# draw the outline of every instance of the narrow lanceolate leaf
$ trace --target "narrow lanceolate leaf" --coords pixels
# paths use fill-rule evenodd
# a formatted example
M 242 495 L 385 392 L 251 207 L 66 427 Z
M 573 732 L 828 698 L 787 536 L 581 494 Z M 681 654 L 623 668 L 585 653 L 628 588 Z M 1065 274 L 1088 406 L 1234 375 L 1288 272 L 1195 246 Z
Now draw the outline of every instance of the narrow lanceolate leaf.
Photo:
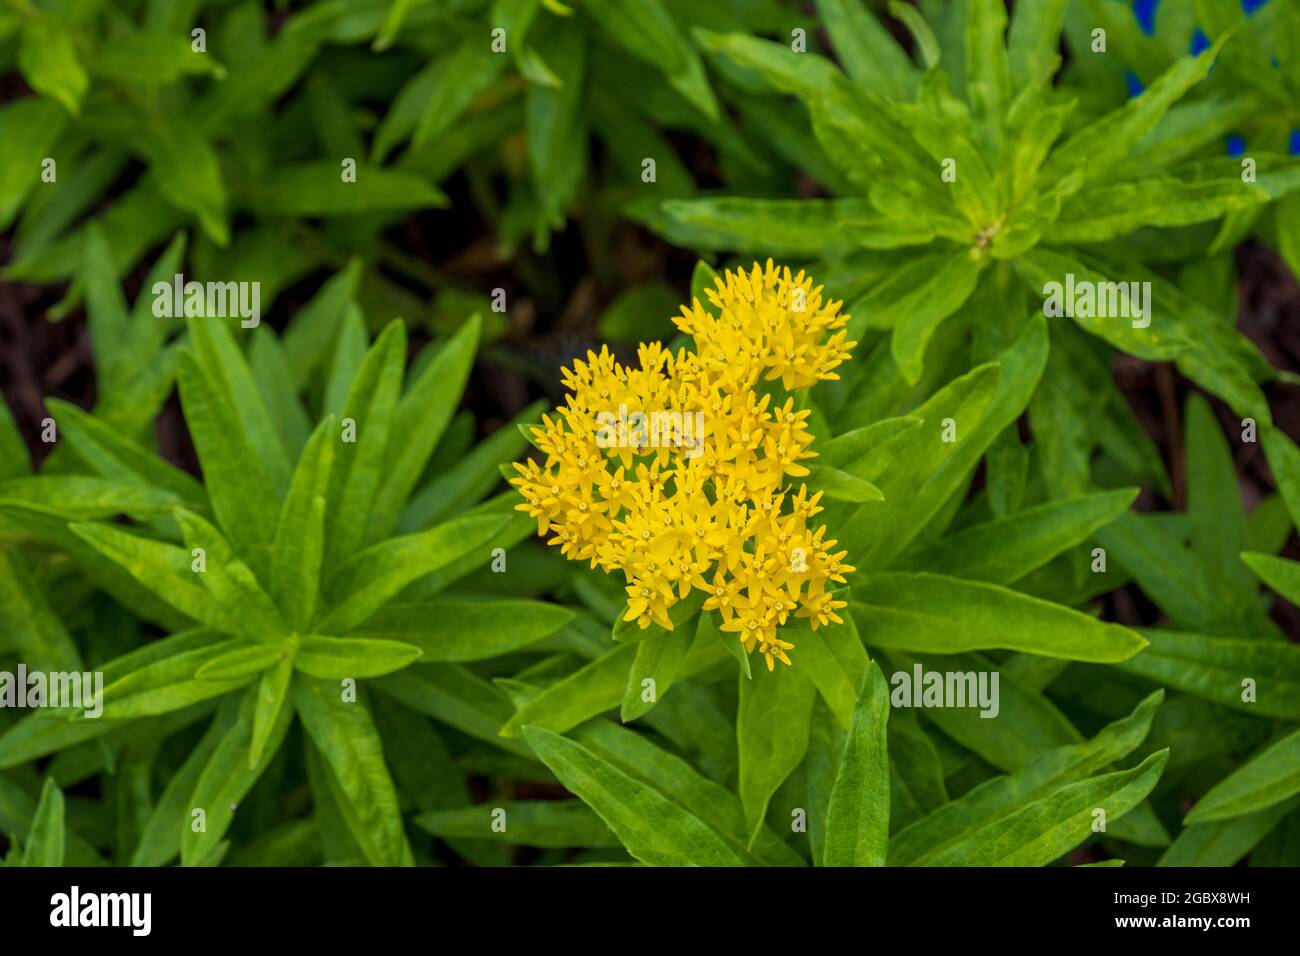
M 559 631 L 574 619 L 574 612 L 549 602 L 500 600 L 491 602 L 444 601 L 392 604 L 378 611 L 353 632 L 354 636 L 400 642 L 420 648 L 424 662 L 444 662 L 485 660 L 529 646 Z
M 1028 87 L 1039 87 L 1047 84 L 1060 62 L 1059 48 L 1061 31 L 1065 16 L 1068 0 L 1040 0 L 1040 2 L 1017 5 L 1014 9 L 1008 40 L 1008 51 L 1012 91 L 1019 91 Z
M 1281 641 L 1263 641 L 1246 637 L 1216 637 L 1181 631 L 1143 629 L 1141 633 L 1150 643 L 1142 653 L 1117 665 L 1120 669 L 1227 707 L 1258 715 L 1300 721 L 1300 646 Z M 1245 693 L 1248 687 L 1254 690 L 1253 694 Z
M 645 0 L 633 5 L 621 4 L 611 0 L 591 0 L 582 8 L 621 46 L 633 55 L 661 71 L 670 84 L 707 117 L 716 121 L 719 116 L 719 110 L 701 60 L 694 48 L 661 0 Z
M 1275 556 L 1251 552 L 1240 555 L 1242 559 L 1266 585 L 1293 603 L 1300 604 L 1300 563 Z
M 682 629 L 678 632 L 664 632 L 637 643 L 637 654 L 629 671 L 619 716 L 625 723 L 646 714 L 667 691 L 675 679 L 680 665 L 690 648 L 695 635 L 693 630 Z
M 438 837 L 502 841 L 507 844 L 562 849 L 577 847 L 618 847 L 622 845 L 601 819 L 583 803 L 573 800 L 550 801 L 505 801 L 497 805 L 481 804 L 475 806 L 426 812 L 415 818 L 416 825 Z
M 328 590 L 334 601 L 333 607 L 320 623 L 318 629 L 326 633 L 344 633 L 358 626 L 410 583 L 450 565 L 468 561 L 472 566 L 488 561 L 491 556 L 485 545 L 511 522 L 510 516 L 483 515 L 466 517 L 444 523 L 424 532 L 393 539 L 365 550 L 348 562 L 331 578 Z
M 65 441 L 94 471 L 105 478 L 135 482 L 171 492 L 192 510 L 201 511 L 207 507 L 207 498 L 201 485 L 189 475 L 122 435 L 119 430 L 74 405 L 55 399 L 48 399 L 45 406 L 58 423 L 61 441 Z
M 403 171 L 359 164 L 355 171 L 355 180 L 343 180 L 337 161 L 325 161 L 277 166 L 256 189 L 250 199 L 251 209 L 263 216 L 349 216 L 363 213 L 400 212 L 448 205 L 447 197 L 434 185 L 422 177 Z
M 369 545 L 381 540 L 392 532 L 434 449 L 455 412 L 475 355 L 481 330 L 481 318 L 477 314 L 460 327 L 427 364 L 400 399 L 396 410 L 395 433 L 400 439 L 390 443 L 384 477 L 371 512 L 365 542 Z
M 1138 633 L 1118 625 L 1105 623 L 1071 609 L 990 584 L 922 572 L 893 572 L 872 576 L 865 585 L 855 585 L 851 611 L 866 644 L 909 651 L 942 654 L 996 648 L 1019 650 L 1054 658 L 1106 663 L 1128 660 L 1147 645 Z
M 1185 827 L 1156 863 L 1157 867 L 1228 867 L 1236 865 L 1290 814 L 1300 806 L 1300 796 L 1273 805 L 1263 810 L 1226 819 Z
M 341 442 L 336 450 L 334 469 L 330 480 L 327 513 L 329 527 L 326 545 L 326 573 L 354 556 L 362 544 L 376 493 L 384 477 L 383 470 L 401 386 L 406 347 L 405 325 L 398 320 L 387 326 L 373 345 L 354 377 L 340 416 L 341 429 L 350 429 L 351 435 L 340 433 Z
M 889 715 L 889 688 L 879 667 L 873 662 L 868 664 L 851 724 L 847 734 L 837 773 L 830 793 L 823 858 L 823 866 L 884 866 L 889 842 L 890 780 L 886 727 Z
M 30 668 L 54 671 L 81 672 L 81 657 L 76 645 L 59 618 L 50 607 L 43 591 L 31 577 L 17 555 L 0 549 L 0 630 Z
M 858 503 L 880 501 L 884 501 L 882 492 L 872 483 L 841 470 L 823 465 L 814 464 L 809 466 L 809 473 L 805 480 L 810 493 L 821 492 L 826 499 Z
M 80 102 L 88 87 L 88 76 L 77 55 L 71 29 L 48 14 L 39 14 L 33 11 L 23 28 L 18 53 L 17 64 L 28 84 L 37 92 L 57 100 L 73 115 L 79 114 Z
M 717 833 L 738 856 L 750 865 L 802 866 L 803 859 L 783 841 L 777 832 L 768 827 L 763 827 L 752 851 L 745 850 L 749 840 L 741 803 L 733 792 L 702 775 L 685 760 L 663 749 L 645 735 L 623 727 L 612 721 L 596 719 L 575 728 L 569 737 L 598 757 L 663 795 L 667 800 L 694 815 Z
M 339 808 L 354 838 L 372 864 L 378 866 L 412 866 L 413 857 L 404 832 L 395 788 L 384 759 L 382 745 L 369 713 L 361 702 L 343 702 L 336 683 L 295 678 L 294 701 L 306 729 L 328 766 L 342 799 Z
M 1091 740 L 1050 750 L 1017 772 L 988 781 L 895 834 L 890 846 L 889 865 L 924 865 L 958 845 L 969 844 L 977 831 L 1045 799 L 1131 753 L 1146 738 L 1157 709 L 1163 700 L 1163 692 L 1157 692 L 1140 703 L 1131 715 L 1108 725 Z
M 1267 195 L 1259 187 L 1236 180 L 1199 183 L 1183 183 L 1166 175 L 1130 182 L 1110 184 L 1090 188 L 1074 196 L 1063 205 L 1059 217 L 1044 234 L 1047 241 L 1066 243 L 1099 242 L 1126 235 L 1142 228 L 1183 226 L 1216 219 L 1226 214 L 1255 207 L 1267 201 Z
M 177 508 L 175 517 L 182 530 L 186 547 L 192 556 L 201 552 L 203 563 L 197 577 L 221 607 L 237 612 L 231 616 L 239 621 L 238 635 L 266 642 L 278 642 L 287 636 L 288 631 L 284 621 L 275 605 L 262 589 L 249 567 L 235 556 L 229 544 L 216 528 L 192 513 Z
M 917 86 L 918 71 L 903 49 L 867 6 L 855 0 L 817 0 L 817 10 L 825 26 L 840 61 L 849 75 L 868 89 L 876 90 L 897 100 L 910 100 Z
M 854 220 L 868 220 L 875 214 L 870 204 L 861 199 L 820 200 L 816 199 L 754 199 L 739 197 L 711 197 L 666 201 L 662 207 L 670 238 L 692 248 L 791 256 L 816 255 L 837 249 L 851 248 L 855 241 L 845 224 Z
M 314 677 L 335 680 L 376 677 L 402 669 L 420 658 L 420 647 L 389 640 L 362 638 L 338 638 L 309 634 L 300 640 L 294 662 L 298 669 Z
M 271 479 L 248 443 L 233 410 L 192 356 L 182 352 L 177 378 L 186 420 L 202 467 L 205 486 L 218 522 L 240 556 L 256 571 L 265 566 L 277 516 L 278 502 Z
M 1300 729 L 1272 744 L 1216 785 L 1200 799 L 1186 817 L 1188 825 L 1227 819 L 1265 809 L 1300 792 Z
M 245 441 L 265 470 L 279 500 L 288 485 L 290 466 L 285 448 L 278 434 L 251 369 L 232 332 L 223 319 L 187 316 L 186 322 L 192 354 L 228 410 L 233 416 Z M 227 308 L 234 311 L 234 303 L 228 303 Z
M 1003 585 L 1011 584 L 1070 548 L 1081 544 L 1098 528 L 1104 526 L 1124 512 L 1136 497 L 1137 489 L 1122 489 L 1052 501 L 960 531 L 902 557 L 898 565 L 901 570 L 922 570 Z
M 650 786 L 635 779 L 580 745 L 553 732 L 531 726 L 524 728 L 524 736 L 530 746 L 566 787 L 592 808 L 618 837 L 625 849 L 635 858 L 650 865 L 673 866 L 741 866 L 744 862 L 714 830 L 689 811 L 670 801 Z
M 257 694 L 257 688 L 250 688 L 242 700 L 238 719 L 230 725 L 212 751 L 189 797 L 180 843 L 182 865 L 199 866 L 219 845 L 228 830 L 239 803 L 257 781 L 281 744 L 291 722 L 292 709 L 283 708 L 260 761 L 250 767 L 248 759 Z M 197 830 L 192 824 L 197 810 L 203 810 L 205 829 Z
M 248 759 L 248 768 L 253 769 L 260 763 L 275 730 L 280 724 L 281 714 L 286 708 L 295 662 L 287 655 L 263 672 L 258 684 Z
M 1132 769 L 1111 773 L 1068 785 L 1046 797 L 973 831 L 965 838 L 951 844 L 926 859 L 927 866 L 1043 866 L 1061 857 L 1093 835 L 1098 810 L 1104 811 L 1107 822 L 1116 820 L 1142 802 L 1154 787 L 1170 754 L 1167 749 L 1153 754 Z
M 238 633 L 242 625 L 238 618 L 238 608 L 225 608 L 200 581 L 191 552 L 167 543 L 135 535 L 110 525 L 93 523 L 77 523 L 69 526 L 76 535 L 131 574 L 134 578 L 169 605 L 193 620 L 228 633 Z
M 1154 128 L 1166 111 L 1190 89 L 1207 75 L 1226 37 L 1222 37 L 1211 48 L 1194 57 L 1180 58 L 1140 95 L 1130 100 L 1122 107 L 1075 131 L 1050 157 L 1043 171 L 1042 181 L 1052 183 L 1073 182 L 1075 190 L 1086 180 L 1095 179 L 1107 169 L 1124 159 L 1141 139 Z M 1077 169 L 1083 169 L 1084 178 L 1069 176 Z
M 23 865 L 27 867 L 59 867 L 64 864 L 65 844 L 64 795 L 53 779 L 47 777 L 43 786 L 40 799 L 35 812 L 23 852 Z
M 185 632 L 155 643 L 165 645 L 169 653 L 121 676 L 110 679 L 106 664 L 103 697 L 103 720 L 123 720 L 173 712 L 196 703 L 219 697 L 254 680 L 257 672 L 246 672 L 234 677 L 200 678 L 196 674 L 207 662 L 252 645 L 245 640 L 234 638 L 223 639 L 211 632 Z
M 42 97 L 22 97 L 0 107 L 0 229 L 8 229 L 32 189 L 39 181 L 43 160 L 50 155 L 52 145 L 61 134 L 68 120 L 68 113 L 55 101 Z
M 209 659 L 196 671 L 194 676 L 202 680 L 227 681 L 258 674 L 289 656 L 289 644 L 279 646 L 267 643 L 244 644 Z
M 739 678 L 740 693 L 737 714 L 737 737 L 740 769 L 739 790 L 752 846 L 763 824 L 771 798 L 786 779 L 802 761 L 807 750 L 815 687 L 795 666 L 781 666 L 779 670 L 769 671 L 761 667 L 755 667 L 752 679 Z
M 318 427 L 309 439 L 296 468 L 277 523 L 271 559 L 271 593 L 293 629 L 300 634 L 310 626 L 317 607 L 325 540 L 326 504 L 338 433 L 337 420 L 329 415 Z
M 502 737 L 519 737 L 525 725 L 563 733 L 585 721 L 617 706 L 624 697 L 629 671 L 638 654 L 638 644 L 621 644 L 559 681 L 551 685 L 521 706 L 500 730 Z

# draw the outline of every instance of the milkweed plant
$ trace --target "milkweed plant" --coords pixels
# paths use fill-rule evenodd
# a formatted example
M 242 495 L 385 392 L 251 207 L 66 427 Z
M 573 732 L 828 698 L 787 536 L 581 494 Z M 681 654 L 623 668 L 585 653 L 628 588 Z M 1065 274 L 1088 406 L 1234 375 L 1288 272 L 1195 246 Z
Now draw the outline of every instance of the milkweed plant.
M 0 846 L 6 866 L 624 865 L 701 866 L 1264 866 L 1300 864 L 1299 450 L 1287 428 L 1296 364 L 1236 328 L 1251 255 L 1300 269 L 1297 0 L 1026 0 L 743 1 L 319 0 L 284 10 L 251 0 L 122 0 L 85 4 L 14 0 L 0 6 L 0 319 L 28 332 L 5 345 L 0 430 Z M 1160 377 L 1161 428 L 1133 397 L 1132 368 Z M 79 341 L 54 366 L 33 342 Z

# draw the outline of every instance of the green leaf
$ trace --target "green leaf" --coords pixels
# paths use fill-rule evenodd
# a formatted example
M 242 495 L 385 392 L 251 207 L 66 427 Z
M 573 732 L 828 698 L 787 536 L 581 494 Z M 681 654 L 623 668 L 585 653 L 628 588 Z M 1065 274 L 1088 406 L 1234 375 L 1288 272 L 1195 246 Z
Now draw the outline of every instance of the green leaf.
M 128 572 L 136 580 L 169 605 L 193 620 L 227 633 L 239 633 L 243 625 L 236 609 L 223 606 L 199 580 L 199 575 L 193 571 L 190 553 L 174 545 L 132 534 L 113 526 L 93 523 L 74 523 L 68 527 L 80 538 Z
M 46 400 L 46 408 L 59 425 L 60 436 L 95 472 L 106 478 L 124 481 L 133 481 L 167 491 L 175 495 L 191 510 L 201 511 L 207 507 L 207 498 L 202 487 L 193 477 L 122 435 L 119 430 L 100 419 L 69 403 L 53 398 Z
M 278 514 L 278 499 L 271 480 L 244 434 L 244 430 L 235 417 L 236 412 L 221 395 L 216 386 L 190 354 L 182 352 L 177 377 L 185 417 L 203 470 L 205 485 L 219 524 L 239 555 L 257 572 L 266 565 Z
M 394 785 L 384 760 L 382 745 L 367 708 L 360 702 L 344 702 L 335 684 L 294 678 L 294 701 L 305 728 L 327 764 L 338 787 L 337 795 L 342 798 L 339 808 L 353 837 L 372 864 L 378 866 L 407 866 L 413 864 L 412 852 L 405 835 Z
M 1041 176 L 1043 182 L 1062 184 L 1073 183 L 1076 190 L 1086 181 L 1096 179 L 1109 168 L 1126 158 L 1140 140 L 1153 129 L 1169 108 L 1207 75 L 1225 40 L 1222 36 L 1211 48 L 1194 57 L 1180 58 L 1138 96 L 1131 99 L 1122 107 L 1078 129 L 1050 156 Z M 1072 190 L 1066 185 L 1057 185 L 1056 191 L 1066 193 Z M 1070 177 L 1075 170 L 1083 170 L 1083 177 Z
M 202 680 L 227 681 L 258 674 L 287 656 L 286 647 L 260 643 L 252 645 L 243 645 L 210 659 L 195 671 L 194 676 Z
M 657 791 L 670 801 L 694 815 L 717 833 L 738 856 L 750 865 L 801 866 L 805 863 L 770 827 L 762 829 L 751 853 L 747 849 L 748 833 L 740 801 L 734 793 L 703 776 L 683 759 L 659 747 L 646 736 L 604 719 L 596 719 L 576 727 L 571 735 L 573 740 L 626 774 Z
M 354 377 L 340 416 L 340 425 L 355 428 L 355 440 L 342 441 L 335 453 L 335 466 L 330 479 L 327 512 L 329 522 L 325 565 L 328 572 L 354 556 L 363 543 L 375 497 L 384 480 L 384 467 L 400 394 L 406 351 L 406 332 L 403 322 L 395 321 L 387 326 L 373 345 Z
M 981 830 L 997 830 L 1000 824 L 1029 807 L 1044 805 L 1077 783 L 1097 783 L 1100 778 L 1088 779 L 1092 774 L 1137 749 L 1146 737 L 1164 692 L 1157 692 L 1141 702 L 1129 716 L 1108 725 L 1091 740 L 1052 749 L 1015 773 L 985 782 L 958 799 L 948 802 L 930 815 L 898 832 L 890 844 L 889 865 L 928 865 L 961 846 L 973 846 Z M 1118 815 L 1107 808 L 1108 824 Z
M 281 714 L 285 709 L 294 668 L 294 660 L 287 654 L 272 667 L 263 672 L 258 684 L 248 759 L 248 768 L 253 769 L 261 762 L 276 729 L 280 724 Z
M 593 717 L 618 706 L 624 698 L 629 672 L 639 652 L 638 644 L 620 644 L 561 680 L 551 685 L 521 706 L 499 730 L 503 737 L 518 737 L 526 725 L 562 733 Z
M 821 492 L 826 499 L 856 503 L 880 501 L 884 500 L 883 495 L 879 489 L 870 482 L 835 468 L 820 464 L 808 465 L 809 474 L 804 478 L 810 493 Z
M 314 618 L 320 590 L 321 569 L 324 555 L 327 497 L 334 461 L 337 421 L 330 415 L 314 431 L 295 470 L 278 519 L 272 549 L 271 572 L 271 592 L 295 632 L 305 632 Z
M 1241 558 L 1258 577 L 1263 582 L 1290 602 L 1300 604 L 1300 562 L 1291 561 L 1280 557 L 1258 553 L 1249 552 L 1241 554 Z
M 794 666 L 784 666 L 779 670 L 769 671 L 757 667 L 752 679 L 739 678 L 740 691 L 737 715 L 737 736 L 740 768 L 739 791 L 749 834 L 748 847 L 752 847 L 762 827 L 770 800 L 781 785 L 802 761 L 808 748 L 811 715 L 816 692 L 814 685 Z
M 395 641 L 366 638 L 340 638 L 310 635 L 300 640 L 294 663 L 297 668 L 314 677 L 325 679 L 364 678 L 380 676 L 402 669 L 421 657 L 420 648 Z
M 839 60 L 848 74 L 865 88 L 878 91 L 895 100 L 911 100 L 917 88 L 918 74 L 915 66 L 889 32 L 859 0 L 818 0 L 816 7 L 821 20 L 829 35 Z
M 647 0 L 631 5 L 619 3 L 614 0 L 589 0 L 583 7 L 613 40 L 634 56 L 661 71 L 668 82 L 709 119 L 719 121 L 719 108 L 698 54 L 676 24 L 662 0 Z
M 1249 713 L 1300 721 L 1300 647 L 1281 641 L 1262 641 L 1250 638 L 1214 637 L 1187 632 L 1143 628 L 1141 633 L 1150 643 L 1141 653 L 1117 666 L 1125 672 L 1138 675 L 1221 705 Z M 1244 681 L 1248 678 L 1256 682 L 1255 695 L 1249 700 L 1243 700 Z
M 522 756 L 531 757 L 532 753 L 523 741 L 500 736 L 499 731 L 511 716 L 512 708 L 506 696 L 496 687 L 467 669 L 455 664 L 415 665 L 379 679 L 373 685 L 418 713 L 433 717 L 470 736 Z
M 356 636 L 400 642 L 420 648 L 425 662 L 457 662 L 485 660 L 527 647 L 559 631 L 575 618 L 574 611 L 546 602 L 502 599 L 482 602 L 456 601 L 431 601 L 390 605 L 378 611 L 352 633 Z
M 476 314 L 460 327 L 425 366 L 400 399 L 395 414 L 394 434 L 401 436 L 401 441 L 390 443 L 384 477 L 371 512 L 365 542 L 370 545 L 390 534 L 455 411 L 469 374 L 481 334 L 481 318 Z
M 408 212 L 419 209 L 440 208 L 449 205 L 447 196 L 432 183 L 413 173 L 357 163 L 354 180 L 335 160 L 322 161 L 278 166 L 260 183 L 249 201 L 251 210 L 264 217 L 349 216 L 366 213 Z
M 61 621 L 50 606 L 43 589 L 31 577 L 19 556 L 0 548 L 0 633 L 4 634 L 8 645 L 34 670 L 77 672 L 82 671 L 82 659 L 77 647 Z
M 592 808 L 618 837 L 627 851 L 638 860 L 651 865 L 674 866 L 741 866 L 743 861 L 714 830 L 684 808 L 670 801 L 651 787 L 635 779 L 580 745 L 546 729 L 529 726 L 523 730 L 526 741 L 565 786 Z
M 30 86 L 39 93 L 57 100 L 74 116 L 79 114 L 81 100 L 88 88 L 88 77 L 77 55 L 71 33 L 49 15 L 37 15 L 28 19 L 23 29 L 17 58 L 18 66 Z
M 101 44 L 89 66 L 96 77 L 144 86 L 166 86 L 188 75 L 208 74 L 223 79 L 226 71 L 210 54 L 194 51 L 190 38 L 181 35 L 139 32 L 118 34 L 109 42 Z
M 626 723 L 646 714 L 670 688 L 677 675 L 678 669 L 690 649 L 693 634 L 663 631 L 638 642 L 636 655 L 628 674 L 619 717 Z
M 1105 623 L 1071 609 L 994 585 L 924 572 L 892 572 L 872 576 L 865 585 L 855 585 L 850 609 L 866 645 L 927 653 L 949 653 L 998 648 L 1024 651 L 1052 658 L 1098 662 L 1124 661 L 1138 653 L 1147 643 L 1138 633 L 1118 625 Z
M 867 665 L 850 727 L 847 734 L 829 799 L 823 866 L 884 866 L 889 842 L 890 770 L 886 728 L 889 717 L 889 690 L 880 668 L 873 662 Z
M 1040 0 L 1040 2 L 1017 5 L 1014 9 L 1008 40 L 1008 50 L 1012 90 L 1022 90 L 1028 87 L 1038 88 L 1047 85 L 1060 63 L 1059 46 L 1068 0 Z
M 1052 501 L 1008 516 L 972 526 L 905 555 L 897 565 L 900 570 L 924 571 L 1009 586 L 1060 554 L 1085 542 L 1092 533 L 1126 511 L 1138 494 L 1137 489 L 1121 489 Z
M 288 628 L 275 605 L 262 589 L 253 573 L 246 564 L 236 558 L 225 538 L 215 528 L 198 516 L 176 508 L 175 517 L 182 530 L 186 548 L 192 554 L 204 552 L 205 568 L 199 575 L 199 579 L 218 605 L 225 609 L 237 609 L 237 613 L 228 613 L 228 620 L 237 622 L 237 635 L 268 642 L 278 642 L 287 636 Z
M 1264 749 L 1207 792 L 1185 817 L 1186 824 L 1198 824 L 1229 819 L 1268 808 L 1300 792 L 1300 730 L 1296 730 Z
M 200 865 L 218 847 L 230 826 L 239 803 L 262 775 L 284 739 L 293 715 L 289 708 L 284 708 L 259 761 L 251 767 L 248 759 L 258 690 L 252 687 L 242 698 L 238 719 L 228 727 L 214 747 L 199 776 L 185 808 L 180 844 L 181 865 L 190 866 Z M 196 831 L 192 824 L 193 810 L 204 810 L 206 829 Z
M 1123 236 L 1143 228 L 1184 226 L 1217 219 L 1226 214 L 1256 207 L 1267 201 L 1267 195 L 1259 187 L 1236 180 L 1185 183 L 1168 176 L 1155 176 L 1134 181 L 1097 186 L 1075 195 L 1063 204 L 1059 216 L 1045 232 L 1045 241 L 1060 243 L 1079 243 L 1100 242 Z
M 561 849 L 577 847 L 621 847 L 618 839 L 598 816 L 582 803 L 574 800 L 555 801 L 504 801 L 495 805 L 488 804 L 422 813 L 415 818 L 415 824 L 442 839 L 455 838 L 501 841 L 506 844 Z M 495 824 L 500 819 L 501 829 Z
M 1300 806 L 1300 798 L 1293 798 L 1259 811 L 1222 820 L 1185 827 L 1155 865 L 1161 867 L 1228 867 L 1236 865 L 1262 841 L 1289 814 Z
M 817 255 L 855 245 L 854 231 L 846 226 L 853 221 L 869 222 L 875 214 L 869 203 L 861 199 L 753 199 L 738 197 L 711 197 L 694 199 L 675 199 L 664 202 L 661 208 L 667 223 L 666 233 L 674 242 L 694 248 L 790 256 Z M 709 301 L 702 295 L 697 296 L 704 305 Z
M 60 867 L 64 865 L 65 845 L 64 795 L 52 778 L 47 777 L 42 788 L 41 796 L 28 833 L 23 854 L 23 867 Z
M 150 813 L 130 862 L 132 866 L 164 866 L 179 854 L 182 834 L 190 829 L 192 807 L 190 799 L 200 778 L 215 752 L 239 716 L 238 698 L 232 696 L 223 703 L 201 738 L 169 780 Z
M 470 567 L 488 560 L 487 544 L 512 521 L 510 516 L 492 515 L 472 515 L 441 524 L 427 531 L 392 539 L 362 551 L 341 567 L 329 580 L 327 592 L 332 598 L 331 609 L 319 623 L 318 629 L 326 633 L 344 633 L 358 626 L 411 583 L 450 565 L 461 567 L 468 561 Z
M 68 122 L 67 113 L 57 102 L 40 97 L 24 97 L 0 107 L 0 229 L 8 229 L 32 188 L 40 182 L 43 161 L 51 156 L 52 148 Z

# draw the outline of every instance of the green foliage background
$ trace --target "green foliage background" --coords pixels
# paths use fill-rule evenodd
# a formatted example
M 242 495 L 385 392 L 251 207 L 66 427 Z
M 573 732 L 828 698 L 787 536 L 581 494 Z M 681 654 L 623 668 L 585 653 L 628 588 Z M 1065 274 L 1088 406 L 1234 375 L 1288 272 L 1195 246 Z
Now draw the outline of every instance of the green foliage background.
M 104 716 L 0 709 L 0 823 L 12 865 L 606 864 L 799 865 L 1300 864 L 1300 650 L 1269 613 L 1276 594 L 1300 604 L 1300 564 L 1279 556 L 1300 520 L 1300 450 L 1274 422 L 1269 397 L 1296 383 L 1235 330 L 1235 246 L 1262 242 L 1300 269 L 1300 160 L 1286 152 L 1300 72 L 1300 3 L 1276 0 L 1250 15 L 1230 0 L 1161 5 L 1149 34 L 1119 0 L 1043 0 L 1006 10 L 998 0 L 903 3 L 643 0 L 336 0 L 268 5 L 252 0 L 6 0 L 0 7 L 0 230 L 7 231 L 4 282 L 58 289 L 59 303 L 29 322 L 85 321 L 94 353 L 95 407 L 46 398 L 57 441 L 36 468 L 14 418 L 0 405 L 0 670 L 103 671 Z M 539 543 L 500 477 L 547 404 L 540 399 L 482 438 L 464 394 L 478 360 L 517 336 L 485 285 L 436 269 L 428 244 L 446 254 L 482 234 L 518 296 L 559 313 L 574 255 L 604 278 L 624 270 L 612 237 L 631 220 L 664 237 L 695 267 L 689 293 L 699 296 L 716 267 L 767 256 L 810 269 L 854 316 L 855 360 L 809 398 L 829 525 L 856 565 L 844 624 L 799 637 L 795 665 L 769 674 L 684 603 L 674 632 L 623 628 L 620 582 L 564 561 Z M 1167 468 L 1110 373 L 1116 352 L 1173 365 L 1197 387 L 1185 405 L 1186 510 L 1135 510 L 1139 490 L 1170 497 Z M 1153 283 L 1153 324 L 1043 317 L 1041 285 L 1064 275 Z M 188 279 L 260 282 L 264 323 L 155 317 L 151 288 L 182 270 Z M 890 707 L 888 674 L 925 670 L 1000 672 L 1000 713 Z M 668 337 L 683 287 L 635 282 L 601 316 L 599 333 L 617 343 Z M 1234 461 L 1250 419 L 1278 490 L 1246 513 Z M 155 426 L 177 395 L 199 474 L 161 456 Z M 1098 615 L 1100 597 L 1122 587 L 1141 591 L 1155 627 L 1132 629 Z M 1249 182 L 1221 140 L 1240 130 L 1259 174 Z M 1226 436 L 1206 395 L 1244 421 Z M 1144 92 L 1126 99 L 1123 70 L 1140 71 Z M 534 372 L 553 384 L 561 361 L 534 360 Z M 1091 53 L 1095 26 L 1107 29 L 1109 54 Z M 1208 48 L 1187 53 L 1198 25 Z

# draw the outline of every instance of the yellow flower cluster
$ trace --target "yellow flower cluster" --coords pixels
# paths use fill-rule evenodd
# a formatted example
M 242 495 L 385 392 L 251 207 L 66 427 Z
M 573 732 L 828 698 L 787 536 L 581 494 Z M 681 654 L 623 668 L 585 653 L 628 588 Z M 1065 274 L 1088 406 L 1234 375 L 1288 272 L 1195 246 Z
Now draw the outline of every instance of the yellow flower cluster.
M 544 461 L 514 465 L 519 474 L 512 481 L 526 501 L 517 508 L 537 518 L 540 532 L 567 557 L 625 575 L 628 604 L 626 619 L 673 629 L 668 609 L 696 589 L 704 593 L 703 610 L 721 612 L 722 630 L 735 633 L 748 652 L 761 651 L 770 670 L 794 646 L 777 635 L 791 617 L 808 619 L 812 628 L 840 619 L 835 612 L 846 605 L 827 592 L 828 582 L 843 583 L 851 570 L 822 525 L 813 530 L 808 523 L 819 511 L 820 494 L 785 486 L 785 478 L 807 476 L 813 436 L 807 429 L 808 410 L 796 410 L 793 398 L 773 398 L 776 380 L 789 392 L 839 377 L 833 372 L 856 343 L 846 341 L 848 316 L 804 275 L 769 263 L 724 275 L 706 292 L 711 308 L 696 300 L 673 321 L 695 339 L 696 351 L 668 352 L 658 343 L 639 346 L 640 368 L 625 368 L 603 347 L 563 372 L 567 401 L 532 434 Z

